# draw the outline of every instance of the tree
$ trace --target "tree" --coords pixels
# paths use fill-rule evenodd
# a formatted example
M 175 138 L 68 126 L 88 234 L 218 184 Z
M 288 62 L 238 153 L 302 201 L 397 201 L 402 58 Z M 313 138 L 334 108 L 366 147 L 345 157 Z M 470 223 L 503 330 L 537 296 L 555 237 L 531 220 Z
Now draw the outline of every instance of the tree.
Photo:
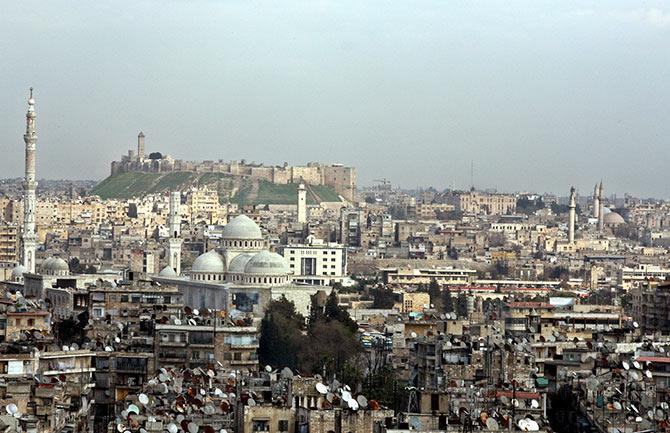
M 442 309 L 441 289 L 439 284 L 434 277 L 432 278 L 429 284 L 428 291 L 430 298 L 430 303 L 439 311 L 443 310 Z
M 395 303 L 395 296 L 392 289 L 384 287 L 370 289 L 370 292 L 373 298 L 373 308 L 380 309 L 391 309 Z
M 453 300 L 450 290 L 447 288 L 442 291 L 442 308 L 445 313 L 450 313 L 454 311 L 454 307 Z
M 163 158 L 163 155 L 159 152 L 153 152 L 149 154 L 148 158 L 152 160 L 159 160 Z
M 305 325 L 304 317 L 296 312 L 295 305 L 284 297 L 278 300 L 271 300 L 266 310 L 264 317 L 261 322 L 261 331 L 258 354 L 260 363 L 280 368 L 287 367 L 294 369 L 299 366 L 298 354 L 304 345 L 303 336 Z
M 352 319 L 347 311 L 339 306 L 339 303 L 336 291 L 332 290 L 326 302 L 324 310 L 324 317 L 327 322 L 338 321 L 353 332 L 358 331 L 358 324 Z
M 460 318 L 467 318 L 468 314 L 468 308 L 467 306 L 468 302 L 467 297 L 465 293 L 461 291 L 460 290 L 457 296 L 456 310 L 459 317 Z

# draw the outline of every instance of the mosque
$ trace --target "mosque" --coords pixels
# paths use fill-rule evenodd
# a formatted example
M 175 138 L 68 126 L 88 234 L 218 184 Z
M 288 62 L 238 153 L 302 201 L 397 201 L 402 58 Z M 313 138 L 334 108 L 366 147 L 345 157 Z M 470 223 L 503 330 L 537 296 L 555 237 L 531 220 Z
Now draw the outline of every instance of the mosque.
M 186 275 L 181 275 L 176 272 L 175 266 L 166 265 L 154 279 L 159 282 L 177 286 L 184 297 L 184 302 L 194 307 L 227 310 L 237 310 L 261 315 L 268 301 L 284 296 L 295 304 L 296 310 L 302 314 L 308 314 L 311 296 L 324 288 L 320 286 L 297 284 L 292 281 L 292 274 L 286 259 L 282 256 L 268 250 L 261 229 L 251 218 L 242 214 L 230 220 L 223 230 L 221 251 L 211 250 L 197 257 Z

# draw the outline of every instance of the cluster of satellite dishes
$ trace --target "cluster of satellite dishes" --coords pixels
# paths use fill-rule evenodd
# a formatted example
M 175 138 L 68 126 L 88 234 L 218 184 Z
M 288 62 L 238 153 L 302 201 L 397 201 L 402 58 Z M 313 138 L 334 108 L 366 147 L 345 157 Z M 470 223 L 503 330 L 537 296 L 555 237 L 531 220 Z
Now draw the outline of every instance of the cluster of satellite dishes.
M 540 425 L 532 415 L 518 416 L 513 419 L 511 415 L 507 414 L 501 414 L 494 412 L 489 413 L 485 411 L 481 411 L 479 419 L 481 426 L 490 431 L 499 431 L 501 428 L 506 430 L 515 425 L 519 430 L 531 432 L 540 430 Z M 534 408 L 539 408 L 539 404 L 536 400 L 532 400 L 538 405 Z
M 324 399 L 323 408 L 337 407 L 337 406 L 354 411 L 361 410 L 379 410 L 382 406 L 375 400 L 368 400 L 365 396 L 361 394 L 354 396 L 349 386 L 341 384 L 335 379 L 328 385 L 318 381 L 315 385 L 316 390 Z
M 201 368 L 177 370 L 161 368 L 156 376 L 147 382 L 142 393 L 127 397 L 127 405 L 116 420 L 116 426 L 119 433 L 139 432 L 146 433 L 140 422 L 143 418 L 150 422 L 155 422 L 159 419 L 169 421 L 165 428 L 170 433 L 227 433 L 225 428 L 216 428 L 204 421 L 216 415 L 231 416 L 236 400 L 237 374 L 233 372 L 227 373 Z M 246 404 L 251 406 L 256 404 L 251 397 L 247 395 Z
M 248 319 L 243 313 L 236 311 L 232 311 L 228 314 L 225 310 L 212 310 L 205 308 L 201 310 L 185 305 L 184 310 L 184 315 L 179 317 L 175 315 L 161 317 L 157 320 L 160 324 L 187 325 L 193 326 L 210 325 L 219 317 L 228 320 L 227 325 L 236 326 L 248 326 Z

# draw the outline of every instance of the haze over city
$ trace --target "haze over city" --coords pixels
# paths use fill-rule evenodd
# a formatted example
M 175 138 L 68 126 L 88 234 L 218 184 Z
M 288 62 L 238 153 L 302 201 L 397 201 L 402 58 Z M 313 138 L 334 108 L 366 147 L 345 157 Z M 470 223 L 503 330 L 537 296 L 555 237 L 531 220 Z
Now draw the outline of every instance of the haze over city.
M 86 3 L 23 1 L 4 7 L 0 19 L 0 54 L 3 78 L 0 82 L 0 141 L 6 156 L 0 163 L 5 178 L 22 175 L 22 123 L 27 86 L 36 86 L 39 109 L 38 173 L 45 178 L 101 179 L 108 175 L 110 161 L 132 146 L 139 129 L 147 133 L 147 148 L 185 159 L 243 159 L 269 163 L 327 160 L 357 166 L 361 185 L 383 176 L 402 186 L 469 187 L 470 163 L 474 161 L 476 186 L 507 191 L 535 190 L 565 193 L 566 185 L 573 184 L 586 196 L 597 179 L 605 178 L 610 193 L 668 197 L 670 86 L 670 2 L 586 1 L 485 3 L 424 1 L 420 2 L 288 1 L 282 3 L 191 1 L 123 1 Z

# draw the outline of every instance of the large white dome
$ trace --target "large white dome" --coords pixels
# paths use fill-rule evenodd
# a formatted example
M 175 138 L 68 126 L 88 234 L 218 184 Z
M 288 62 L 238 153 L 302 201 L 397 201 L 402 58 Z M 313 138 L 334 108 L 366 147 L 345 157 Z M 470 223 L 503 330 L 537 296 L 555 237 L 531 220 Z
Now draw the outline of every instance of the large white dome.
M 229 240 L 233 239 L 252 240 L 258 240 L 262 239 L 262 233 L 260 227 L 251 219 L 245 215 L 239 215 L 231 220 L 223 229 L 223 239 Z
M 247 264 L 254 255 L 253 253 L 244 253 L 239 255 L 238 255 L 231 260 L 228 266 L 227 272 L 231 273 L 245 273 L 245 268 Z
M 69 266 L 67 262 L 63 259 L 59 257 L 52 257 L 45 260 L 42 264 L 41 268 L 43 273 L 52 274 L 61 274 L 69 272 Z
M 216 251 L 212 250 L 197 257 L 193 263 L 191 270 L 193 272 L 213 274 L 218 273 L 223 273 L 225 268 L 224 264 L 223 259 Z
M 284 257 L 276 253 L 273 253 L 265 250 L 254 255 L 247 263 L 244 270 L 246 274 L 265 275 L 285 275 L 289 273 L 289 267 Z

